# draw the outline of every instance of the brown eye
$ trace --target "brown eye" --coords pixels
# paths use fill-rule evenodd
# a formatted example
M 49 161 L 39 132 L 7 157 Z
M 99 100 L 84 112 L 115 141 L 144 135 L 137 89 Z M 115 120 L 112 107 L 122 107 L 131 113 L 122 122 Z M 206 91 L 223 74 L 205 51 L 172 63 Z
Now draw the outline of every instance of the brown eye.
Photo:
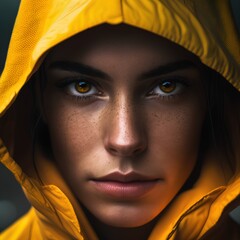
M 163 82 L 159 84 L 159 87 L 162 92 L 167 93 L 172 93 L 176 88 L 176 82 L 174 81 L 163 81 Z
M 188 88 L 188 82 L 187 84 L 186 80 L 180 79 L 169 79 L 171 80 L 166 79 L 164 80 L 162 80 L 155 85 L 155 86 L 149 94 L 151 96 L 156 96 L 167 97 L 171 96 L 172 97 L 178 95 L 182 93 L 187 86 Z
M 76 80 L 77 81 L 70 82 L 70 83 L 66 85 L 66 90 L 69 95 L 72 95 L 78 97 L 88 97 L 99 94 L 99 92 L 97 88 L 90 82 L 86 81 Z
M 75 83 L 75 88 L 77 92 L 82 93 L 87 93 L 91 90 L 92 86 L 91 84 L 87 82 L 82 81 L 80 82 Z

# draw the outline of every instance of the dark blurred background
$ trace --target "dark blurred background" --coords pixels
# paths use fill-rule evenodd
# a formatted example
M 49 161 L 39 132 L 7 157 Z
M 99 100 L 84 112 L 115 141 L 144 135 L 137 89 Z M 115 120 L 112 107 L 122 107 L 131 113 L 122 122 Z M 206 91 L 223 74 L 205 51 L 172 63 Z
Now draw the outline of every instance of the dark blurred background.
M 16 219 L 25 213 L 29 209 L 29 205 L 20 187 L 14 178 L 2 164 L 0 164 L 0 232 L 4 229 Z M 5 59 L 9 41 L 10 39 L 12 28 L 14 24 L 15 17 L 17 13 L 20 0 L 0 0 L 0 63 L 0 73 L 4 66 Z M 233 11 L 236 17 L 236 21 L 240 30 L 240 0 L 232 0 Z M 240 223 L 240 207 L 239 207 L 231 214 L 234 219 Z

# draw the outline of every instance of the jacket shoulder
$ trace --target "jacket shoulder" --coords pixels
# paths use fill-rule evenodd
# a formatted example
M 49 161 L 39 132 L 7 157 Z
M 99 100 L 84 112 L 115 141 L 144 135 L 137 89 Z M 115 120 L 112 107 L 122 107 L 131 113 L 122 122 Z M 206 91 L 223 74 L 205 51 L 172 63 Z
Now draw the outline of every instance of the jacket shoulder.
M 40 240 L 40 238 L 35 239 L 37 238 L 35 237 L 38 236 L 40 237 L 40 234 L 37 234 L 37 229 L 38 229 L 36 220 L 37 220 L 35 213 L 33 209 L 30 209 L 27 213 L 9 227 L 0 234 L 0 239 L 3 240 L 9 240 L 9 239 L 13 240 L 32 239 L 33 234 L 35 236 L 34 239 L 34 240 Z

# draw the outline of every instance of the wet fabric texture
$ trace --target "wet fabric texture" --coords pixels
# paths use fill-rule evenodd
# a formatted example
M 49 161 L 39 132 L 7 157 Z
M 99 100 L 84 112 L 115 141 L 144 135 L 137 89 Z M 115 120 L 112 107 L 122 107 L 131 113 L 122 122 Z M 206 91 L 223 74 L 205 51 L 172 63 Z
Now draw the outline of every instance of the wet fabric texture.
M 6 63 L 0 79 L 0 162 L 6 166 L 14 175 L 21 186 L 32 206 L 29 212 L 1 234 L 1 240 L 18 239 L 32 239 L 36 240 L 49 239 L 69 239 L 94 240 L 98 239 L 92 227 L 71 191 L 53 162 L 36 150 L 35 155 L 38 160 L 38 174 L 32 161 L 31 150 L 34 144 L 32 140 L 34 104 L 30 88 L 24 86 L 28 85 L 28 81 L 38 69 L 49 50 L 56 45 L 82 31 L 105 23 L 114 25 L 123 23 L 152 32 L 165 38 L 183 47 L 197 56 L 201 62 L 218 73 L 239 91 L 240 87 L 240 41 L 233 20 L 229 1 L 225 0 L 135 0 L 68 0 L 64 1 L 54 0 L 49 1 L 21 0 L 19 11 L 16 20 L 8 52 Z M 190 239 L 240 239 L 239 226 L 227 217 L 229 212 L 240 204 L 240 156 L 235 156 L 230 160 L 226 159 L 220 164 L 218 159 L 210 154 L 204 160 L 198 179 L 192 188 L 179 194 L 160 218 L 149 237 L 150 240 L 171 239 L 185 240 Z M 239 130 L 236 126 L 236 135 Z

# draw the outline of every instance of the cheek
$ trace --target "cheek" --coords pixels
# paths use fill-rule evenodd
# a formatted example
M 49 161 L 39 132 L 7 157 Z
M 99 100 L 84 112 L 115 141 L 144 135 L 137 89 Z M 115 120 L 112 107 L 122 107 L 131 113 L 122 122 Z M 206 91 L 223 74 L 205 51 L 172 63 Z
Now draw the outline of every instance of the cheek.
M 150 176 L 161 177 L 165 181 L 144 199 L 128 204 L 110 200 L 96 193 L 88 184 L 86 180 L 88 175 L 93 173 L 97 176 L 110 171 L 119 167 L 120 163 L 108 153 L 104 147 L 103 142 L 105 132 L 103 127 L 107 121 L 106 127 L 109 127 L 109 120 L 114 113 L 110 113 L 100 108 L 99 110 L 71 107 L 60 100 L 56 103 L 48 100 L 49 106 L 46 113 L 50 133 L 54 156 L 57 163 L 63 175 L 81 203 L 99 219 L 108 224 L 116 224 L 116 226 L 139 226 L 150 221 L 164 209 L 177 194 L 191 173 L 196 161 L 202 125 L 205 115 L 205 110 L 198 110 L 203 108 L 195 102 L 187 104 L 182 104 L 178 106 L 166 106 L 152 105 L 141 108 L 135 118 L 142 118 L 139 130 L 143 127 L 148 144 L 148 148 L 146 152 L 135 161 L 128 161 L 129 164 L 138 171 Z
M 183 105 L 175 109 L 154 111 L 156 112 L 151 115 L 151 120 L 147 121 L 152 123 L 149 125 L 149 129 L 151 142 L 149 146 L 153 155 L 158 155 L 158 159 L 155 164 L 162 169 L 162 171 L 172 179 L 184 179 L 190 174 L 197 160 L 202 131 L 202 127 L 205 117 L 205 108 L 200 104 L 192 103 L 194 104 Z
M 50 134 L 51 141 L 53 153 L 55 160 L 61 167 L 61 169 L 67 170 L 70 172 L 77 168 L 79 163 L 80 163 L 79 159 L 85 159 L 85 156 L 89 154 L 91 148 L 94 153 L 94 149 L 97 145 L 95 140 L 99 138 L 98 125 L 98 114 L 93 115 L 89 114 L 85 114 L 80 111 L 78 111 L 70 106 L 64 104 L 57 108 L 51 108 L 51 104 L 49 108 L 52 110 L 47 113 L 47 122 Z M 70 169 L 74 163 L 73 169 Z

